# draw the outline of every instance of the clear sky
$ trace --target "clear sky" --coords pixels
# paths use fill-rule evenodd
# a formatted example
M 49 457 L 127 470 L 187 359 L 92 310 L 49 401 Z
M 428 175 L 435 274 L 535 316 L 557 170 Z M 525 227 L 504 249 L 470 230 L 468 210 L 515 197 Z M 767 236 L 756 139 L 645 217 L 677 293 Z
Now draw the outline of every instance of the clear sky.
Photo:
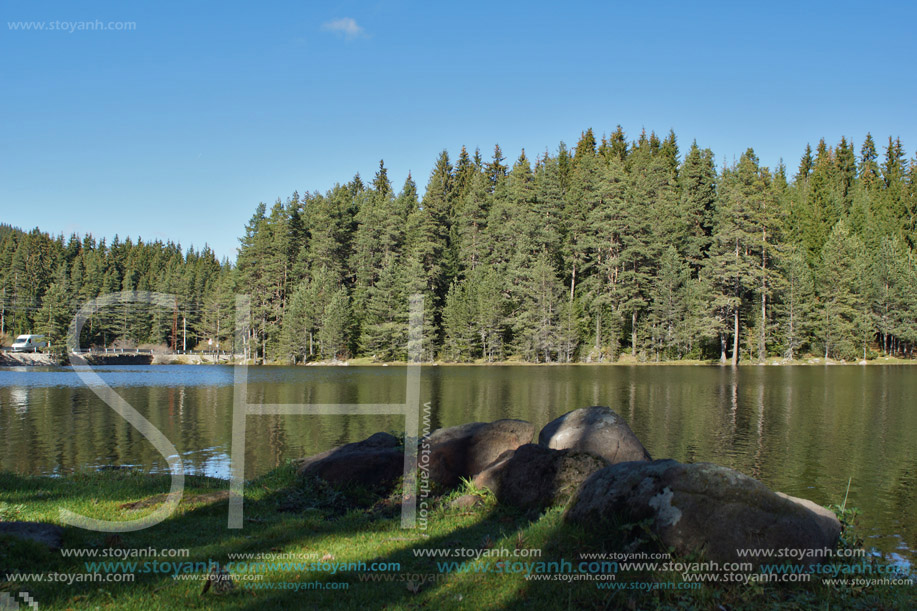
M 917 145 L 914 28 L 917 6 L 914 2 L 591 2 L 336 2 L 0 0 L 0 221 L 27 229 L 179 241 L 184 247 L 210 245 L 220 257 L 234 258 L 239 236 L 258 203 L 285 199 L 294 191 L 323 191 L 357 173 L 370 180 L 382 158 L 397 189 L 411 170 L 422 190 L 438 153 L 445 148 L 453 159 L 463 144 L 488 156 L 497 142 L 511 162 L 524 146 L 530 157 L 565 141 L 572 146 L 587 126 L 601 136 L 621 124 L 631 140 L 644 128 L 663 134 L 674 128 L 683 153 L 693 140 L 713 150 L 720 165 L 752 146 L 766 166 L 782 160 L 794 171 L 806 143 L 852 138 L 858 147 L 869 130 L 882 151 L 889 135 L 901 137 L 909 158 Z M 108 30 L 86 30 L 79 23 L 99 20 Z

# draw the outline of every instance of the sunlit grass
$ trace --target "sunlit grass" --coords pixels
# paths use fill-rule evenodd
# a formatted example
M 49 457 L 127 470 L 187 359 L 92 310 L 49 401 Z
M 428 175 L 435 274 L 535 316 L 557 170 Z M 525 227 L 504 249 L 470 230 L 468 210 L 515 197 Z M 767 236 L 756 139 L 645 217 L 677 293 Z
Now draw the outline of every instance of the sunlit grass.
M 167 574 L 137 573 L 135 583 L 2 583 L 0 589 L 12 593 L 28 591 L 44 609 L 89 608 L 134 609 L 377 609 L 453 609 L 531 608 L 535 609 L 716 608 L 808 607 L 915 608 L 914 588 L 877 588 L 859 591 L 832 590 L 823 586 L 707 586 L 697 591 L 611 592 L 597 588 L 594 582 L 528 581 L 523 572 L 508 572 L 505 562 L 578 561 L 580 552 L 605 551 L 585 529 L 563 524 L 561 507 L 536 516 L 497 506 L 492 494 L 469 483 L 431 504 L 425 529 L 402 529 L 398 494 L 385 499 L 373 498 L 360 490 L 336 490 L 318 481 L 299 479 L 290 464 L 246 484 L 244 529 L 227 529 L 228 503 L 216 494 L 227 489 L 227 482 L 203 477 L 186 477 L 185 499 L 171 518 L 149 529 L 123 534 L 113 541 L 106 534 L 65 527 L 64 548 L 108 549 L 187 548 L 188 557 L 163 561 L 225 565 L 231 553 L 266 553 L 298 555 L 278 562 L 401 563 L 392 581 L 368 581 L 368 575 L 351 569 L 333 573 L 279 565 L 257 567 L 263 584 L 346 582 L 347 590 L 246 590 L 241 572 L 235 572 L 236 590 L 222 595 L 202 594 L 203 581 L 177 581 Z M 122 470 L 54 478 L 0 474 L 0 507 L 8 508 L 4 518 L 59 523 L 60 507 L 94 518 L 119 520 L 138 518 L 155 509 L 156 504 L 132 510 L 121 506 L 151 498 L 158 499 L 169 490 L 169 477 Z M 2 537 L 0 541 L 0 582 L 13 570 L 23 573 L 87 573 L 86 558 L 66 557 L 33 543 Z M 443 574 L 438 563 L 473 559 L 418 557 L 413 551 L 421 548 L 480 549 L 475 571 Z M 476 494 L 482 501 L 469 509 L 450 509 L 449 502 L 464 494 Z M 617 580 L 680 581 L 677 575 L 621 575 Z M 520 550 L 536 550 L 538 557 L 513 557 Z M 142 563 L 150 558 L 126 559 Z

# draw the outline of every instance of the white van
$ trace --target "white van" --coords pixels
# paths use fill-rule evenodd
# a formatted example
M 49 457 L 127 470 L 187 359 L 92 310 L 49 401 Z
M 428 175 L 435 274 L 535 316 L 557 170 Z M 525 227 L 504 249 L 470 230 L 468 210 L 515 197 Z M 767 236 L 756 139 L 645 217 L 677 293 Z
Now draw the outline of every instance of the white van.
M 21 335 L 17 337 L 11 348 L 13 352 L 35 352 L 40 348 L 46 347 L 47 343 L 39 340 L 45 336 L 43 335 L 35 335 L 29 334 L 27 335 Z

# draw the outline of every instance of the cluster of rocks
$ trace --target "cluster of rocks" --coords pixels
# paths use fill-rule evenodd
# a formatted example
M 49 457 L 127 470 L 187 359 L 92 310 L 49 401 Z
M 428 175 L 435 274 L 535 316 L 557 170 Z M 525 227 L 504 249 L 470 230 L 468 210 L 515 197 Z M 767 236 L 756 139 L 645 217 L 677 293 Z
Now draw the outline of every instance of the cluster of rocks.
M 645 526 L 661 545 L 681 555 L 699 554 L 715 562 L 756 561 L 738 554 L 744 549 L 775 549 L 820 550 L 835 547 L 842 526 L 833 513 L 809 501 L 774 492 L 759 481 L 728 468 L 709 463 L 684 464 L 673 460 L 654 460 L 624 420 L 608 407 L 595 406 L 572 411 L 545 425 L 534 444 L 535 426 L 522 420 L 501 420 L 489 423 L 476 422 L 437 430 L 419 442 L 419 462 L 431 481 L 443 491 L 454 488 L 467 478 L 478 487 L 491 489 L 499 503 L 527 510 L 542 510 L 551 506 L 566 505 L 564 520 L 585 527 L 610 545 L 631 544 L 638 542 Z M 342 446 L 304 460 L 299 473 L 319 477 L 335 485 L 356 484 L 377 490 L 390 489 L 404 472 L 404 452 L 400 441 L 390 434 L 378 433 L 363 441 Z M 813 562 L 817 553 L 792 554 L 799 563 Z M 474 506 L 474 499 L 463 498 L 459 506 Z
M 500 420 L 489 423 L 476 422 L 437 430 L 418 442 L 418 463 L 436 490 L 449 491 L 469 479 L 479 488 L 490 488 L 499 503 L 533 512 L 565 504 L 564 520 L 582 526 L 610 548 L 624 546 L 633 550 L 648 529 L 657 544 L 682 556 L 698 554 L 714 562 L 757 562 L 753 557 L 741 557 L 739 550 L 801 550 L 789 555 L 798 563 L 817 562 L 823 549 L 835 547 L 842 527 L 833 513 L 809 501 L 774 492 L 760 482 L 735 470 L 709 463 L 682 464 L 674 460 L 654 460 L 624 420 L 608 407 L 596 406 L 571 411 L 543 427 L 536 440 L 533 424 L 520 420 Z M 379 492 L 391 491 L 405 471 L 404 443 L 389 433 L 377 433 L 362 441 L 344 445 L 300 461 L 299 474 L 319 478 L 334 486 L 358 486 Z M 55 548 L 60 546 L 61 528 L 52 525 L 29 523 L 0 523 L 0 535 L 31 539 Z M 463 496 L 452 506 L 469 508 L 481 502 L 478 497 Z M 757 557 L 769 558 L 767 551 Z

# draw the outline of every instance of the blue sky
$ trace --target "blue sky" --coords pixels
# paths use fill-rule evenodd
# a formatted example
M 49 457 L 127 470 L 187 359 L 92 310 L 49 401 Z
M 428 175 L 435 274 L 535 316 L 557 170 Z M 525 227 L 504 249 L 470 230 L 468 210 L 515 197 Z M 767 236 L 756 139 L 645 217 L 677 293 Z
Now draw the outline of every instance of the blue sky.
M 917 97 L 913 3 L 815 2 L 734 2 L 403 2 L 126 2 L 0 0 L 0 221 L 26 228 L 179 241 L 184 247 L 210 245 L 219 255 L 234 258 L 239 235 L 260 200 L 269 204 L 292 193 L 326 189 L 359 173 L 370 180 L 382 158 L 398 188 L 410 169 L 423 189 L 436 156 L 445 147 L 453 159 L 463 144 L 488 156 L 497 142 L 512 161 L 524 147 L 531 157 L 564 141 L 572 146 L 587 126 L 601 135 L 621 124 L 631 139 L 644 128 L 663 134 L 674 128 L 683 152 L 693 140 L 713 150 L 720 165 L 753 146 L 764 164 L 774 166 L 782 157 L 793 171 L 806 143 L 851 137 L 858 147 L 869 130 L 882 148 L 889 135 L 901 136 L 909 158 L 917 145 L 914 106 Z M 96 22 L 135 22 L 134 30 L 24 30 L 14 22 Z

